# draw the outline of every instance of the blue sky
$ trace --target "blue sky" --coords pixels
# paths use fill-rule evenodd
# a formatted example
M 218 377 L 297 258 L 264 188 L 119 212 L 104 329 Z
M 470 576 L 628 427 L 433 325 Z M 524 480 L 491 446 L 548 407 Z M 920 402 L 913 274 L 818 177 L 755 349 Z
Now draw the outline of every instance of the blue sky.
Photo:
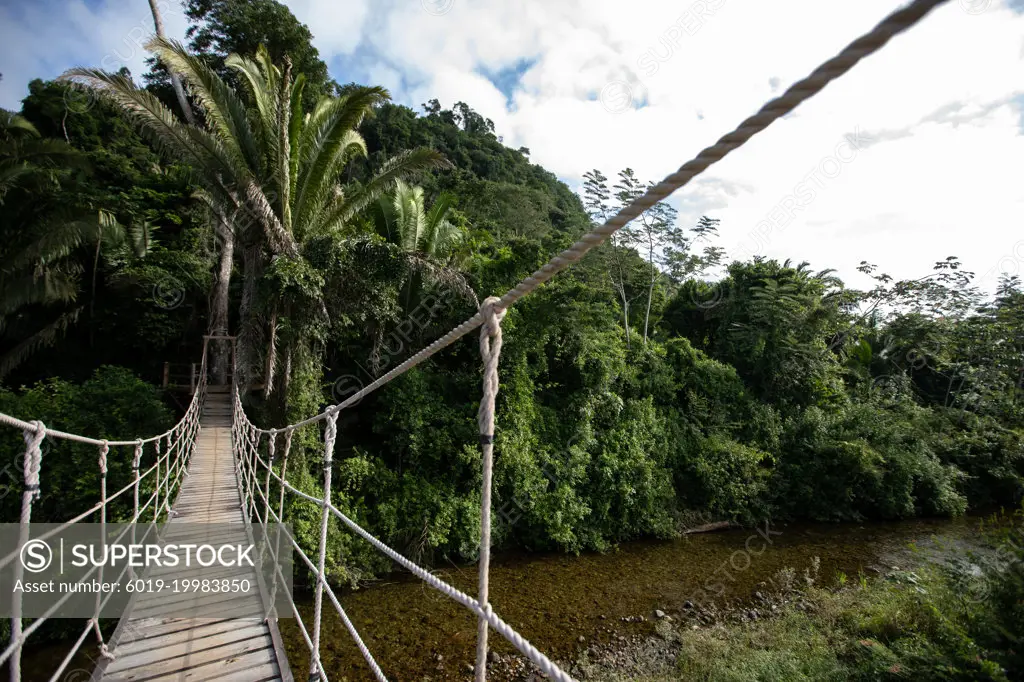
M 529 146 L 532 158 L 576 188 L 584 171 L 597 167 L 610 176 L 630 165 L 642 179 L 660 179 L 898 6 L 898 0 L 635 0 L 287 0 L 294 13 L 309 25 L 335 79 L 385 85 L 396 100 L 414 107 L 434 97 L 447 107 L 460 99 L 494 121 L 507 146 Z M 948 255 L 958 255 L 990 290 L 1001 272 L 1024 274 L 1024 186 L 1024 0 L 952 0 L 910 31 L 672 198 L 685 222 L 707 213 L 722 220 L 720 244 L 734 258 L 756 254 L 810 261 L 814 267 L 833 267 L 852 284 L 864 284 L 855 267 L 866 258 L 897 277 L 918 277 Z M 139 77 L 146 56 L 140 45 L 153 30 L 147 0 L 40 0 L 0 4 L 0 107 L 17 108 L 31 77 L 51 78 L 74 65 L 127 66 Z M 172 36 L 182 37 L 186 26 L 177 0 L 164 0 L 165 23 Z

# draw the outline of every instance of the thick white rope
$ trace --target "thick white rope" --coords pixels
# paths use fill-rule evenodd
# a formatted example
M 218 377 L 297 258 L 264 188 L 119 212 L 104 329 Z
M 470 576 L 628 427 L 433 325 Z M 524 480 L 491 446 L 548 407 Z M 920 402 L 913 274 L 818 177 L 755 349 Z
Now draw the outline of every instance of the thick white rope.
M 314 600 L 314 613 L 310 676 L 310 680 L 320 680 L 321 676 L 319 672 L 321 668 L 320 647 L 321 615 L 323 592 L 326 578 L 325 571 L 330 501 L 331 495 L 331 483 L 333 464 L 333 453 L 337 432 L 337 422 L 338 416 L 336 412 L 327 417 L 324 438 L 323 475 L 324 496 L 322 500 L 318 564 L 316 575 L 317 584 Z
M 42 455 L 41 444 L 47 433 L 47 429 L 39 420 L 32 425 L 32 430 L 25 430 L 22 435 L 26 444 L 23 465 L 24 486 L 20 519 L 18 548 L 23 547 L 29 538 L 29 533 L 33 501 L 40 496 L 40 475 Z M 11 644 L 3 658 L 13 654 L 9 667 L 11 682 L 20 682 L 21 668 L 21 656 L 23 644 L 27 636 L 23 630 L 22 613 L 23 609 L 22 592 L 15 592 L 12 607 L 11 630 Z M 24 569 L 22 562 L 16 562 L 14 572 L 15 583 L 23 579 Z
M 502 343 L 502 332 L 500 324 L 506 311 L 499 307 L 499 298 L 492 297 L 485 300 L 480 309 L 486 321 L 481 327 L 480 340 L 480 352 L 483 363 L 483 393 L 478 412 L 478 420 L 482 457 L 481 512 L 481 536 L 478 566 L 478 604 L 486 615 L 491 611 L 489 600 L 489 573 L 491 538 L 491 497 L 495 419 L 495 402 L 499 387 L 498 366 Z M 477 659 L 475 670 L 475 682 L 484 682 L 486 678 L 488 622 L 485 614 L 481 615 L 478 622 Z

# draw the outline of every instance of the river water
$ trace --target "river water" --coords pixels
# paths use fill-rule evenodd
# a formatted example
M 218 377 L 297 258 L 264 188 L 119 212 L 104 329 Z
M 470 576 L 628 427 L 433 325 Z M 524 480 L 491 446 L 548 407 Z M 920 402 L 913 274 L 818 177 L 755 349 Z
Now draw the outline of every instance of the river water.
M 503 555 L 493 559 L 490 577 L 491 603 L 498 614 L 553 660 L 572 660 L 581 649 L 616 636 L 653 633 L 652 614 L 656 608 L 671 614 L 684 608 L 684 603 L 747 599 L 782 568 L 791 567 L 802 573 L 816 556 L 820 558 L 819 584 L 833 584 L 840 570 L 855 581 L 858 572 L 891 566 L 911 543 L 926 543 L 933 535 L 948 538 L 964 534 L 972 526 L 970 521 L 917 520 L 900 522 L 858 525 L 790 524 L 690 535 L 677 540 L 629 542 L 606 554 L 564 555 Z M 476 619 L 469 611 L 409 575 L 397 575 L 370 587 L 341 594 L 341 603 L 389 680 L 471 679 L 467 668 L 475 659 Z M 340 618 L 325 596 L 321 639 L 324 665 L 332 680 L 373 680 Z M 307 677 L 309 654 L 293 618 L 279 621 L 296 679 Z M 470 595 L 476 592 L 476 566 L 439 568 L 437 575 Z M 513 653 L 513 647 L 492 631 L 490 641 L 498 653 Z M 311 623 L 312 599 L 306 598 L 299 605 L 305 623 Z M 621 620 L 642 615 L 646 620 Z

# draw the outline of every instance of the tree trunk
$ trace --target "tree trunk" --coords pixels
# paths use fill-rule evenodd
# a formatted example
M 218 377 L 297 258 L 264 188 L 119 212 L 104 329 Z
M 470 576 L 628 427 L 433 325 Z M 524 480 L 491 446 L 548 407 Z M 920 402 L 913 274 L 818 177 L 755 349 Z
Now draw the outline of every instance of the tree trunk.
M 625 332 L 626 334 L 627 348 L 631 348 L 631 339 L 629 321 L 629 306 L 625 291 L 624 282 L 619 288 L 620 295 L 622 300 L 623 315 Z
M 176 74 L 168 70 L 171 82 L 173 88 L 186 121 L 191 125 L 195 125 L 195 118 L 193 112 L 186 96 L 180 80 Z M 149 3 L 154 22 L 156 35 L 162 39 L 166 38 L 164 30 L 163 22 L 158 5 L 158 0 L 149 0 Z
M 92 273 L 90 307 L 90 325 L 89 342 L 90 348 L 94 347 L 95 325 L 95 317 L 94 312 L 96 296 L 98 269 L 102 243 L 102 228 L 101 226 L 97 236 L 97 240 Z
M 243 287 L 240 308 L 238 343 L 238 381 L 244 392 L 248 391 L 259 368 L 258 353 L 257 354 L 258 334 L 257 321 L 255 317 L 256 289 L 260 274 L 262 252 L 261 245 L 247 245 L 243 252 Z
M 214 336 L 227 336 L 229 332 L 229 289 L 233 266 L 234 235 L 225 223 L 221 222 L 217 231 L 220 244 L 220 251 L 218 255 L 218 267 L 211 297 L 209 333 Z M 225 385 L 227 381 L 230 347 L 226 341 L 218 341 L 213 344 L 213 375 L 215 385 Z
M 277 360 L 277 313 L 275 309 L 271 315 L 269 323 L 269 338 L 267 346 L 265 367 L 264 374 L 264 399 L 268 399 L 273 391 L 273 385 Z
M 645 346 L 647 344 L 648 336 L 649 319 L 652 305 L 653 290 L 656 282 L 656 277 L 652 276 L 651 282 L 649 288 L 646 312 L 645 314 L 643 338 Z
M 623 316 L 627 344 L 627 348 L 631 348 L 631 338 L 629 322 L 629 303 L 626 295 L 625 286 L 625 277 L 622 266 L 620 255 L 618 251 L 619 245 L 616 241 L 613 235 L 610 239 L 609 244 L 614 266 L 618 271 L 619 275 L 618 281 L 616 281 L 615 276 L 610 274 L 613 285 L 618 291 L 622 302 Z

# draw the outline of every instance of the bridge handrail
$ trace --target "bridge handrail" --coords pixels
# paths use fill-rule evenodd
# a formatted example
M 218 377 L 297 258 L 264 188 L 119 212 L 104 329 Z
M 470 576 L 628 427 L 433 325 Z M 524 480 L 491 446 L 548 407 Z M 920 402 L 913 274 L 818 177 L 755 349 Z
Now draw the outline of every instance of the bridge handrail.
M 134 524 L 152 509 L 154 524 L 164 514 L 172 514 L 171 501 L 187 473 L 188 463 L 193 454 L 206 392 L 206 345 L 204 341 L 202 368 L 198 385 L 184 416 L 170 429 L 155 436 L 127 441 L 115 441 L 92 438 L 48 428 L 41 421 L 28 422 L 0 412 L 0 425 L 21 429 L 26 445 L 23 458 L 24 485 L 20 517 L 19 548 L 29 539 L 33 502 L 40 497 L 43 454 L 41 446 L 47 437 L 97 446 L 100 478 L 100 500 L 95 505 L 33 539 L 45 540 L 99 512 L 102 536 L 106 537 L 107 511 L 110 503 L 133 491 L 132 515 L 128 523 Z M 20 682 L 22 655 L 25 642 L 72 596 L 69 592 L 27 627 L 22 623 L 22 594 L 15 591 L 12 604 L 11 639 L 0 654 L 0 666 L 8 662 L 10 682 Z M 105 595 L 98 594 L 93 617 L 89 618 L 59 666 L 49 679 L 56 682 L 67 668 L 92 631 L 95 635 L 101 656 L 113 659 L 99 625 L 99 613 L 112 596 L 112 592 Z M 131 482 L 112 494 L 107 493 L 107 466 L 110 447 L 133 446 Z M 20 554 L 16 548 L 0 559 L 0 570 L 13 563 L 15 581 L 24 577 L 24 566 L 15 560 Z M 143 470 L 142 463 L 149 444 L 156 460 Z M 140 494 L 148 478 L 154 486 L 146 499 L 140 501 Z M 98 573 L 103 581 L 103 566 L 94 566 L 85 577 Z M 127 573 L 135 574 L 129 562 L 118 575 L 118 581 Z M 126 526 L 114 540 L 119 541 L 129 532 Z M 143 539 L 152 531 L 150 527 Z

